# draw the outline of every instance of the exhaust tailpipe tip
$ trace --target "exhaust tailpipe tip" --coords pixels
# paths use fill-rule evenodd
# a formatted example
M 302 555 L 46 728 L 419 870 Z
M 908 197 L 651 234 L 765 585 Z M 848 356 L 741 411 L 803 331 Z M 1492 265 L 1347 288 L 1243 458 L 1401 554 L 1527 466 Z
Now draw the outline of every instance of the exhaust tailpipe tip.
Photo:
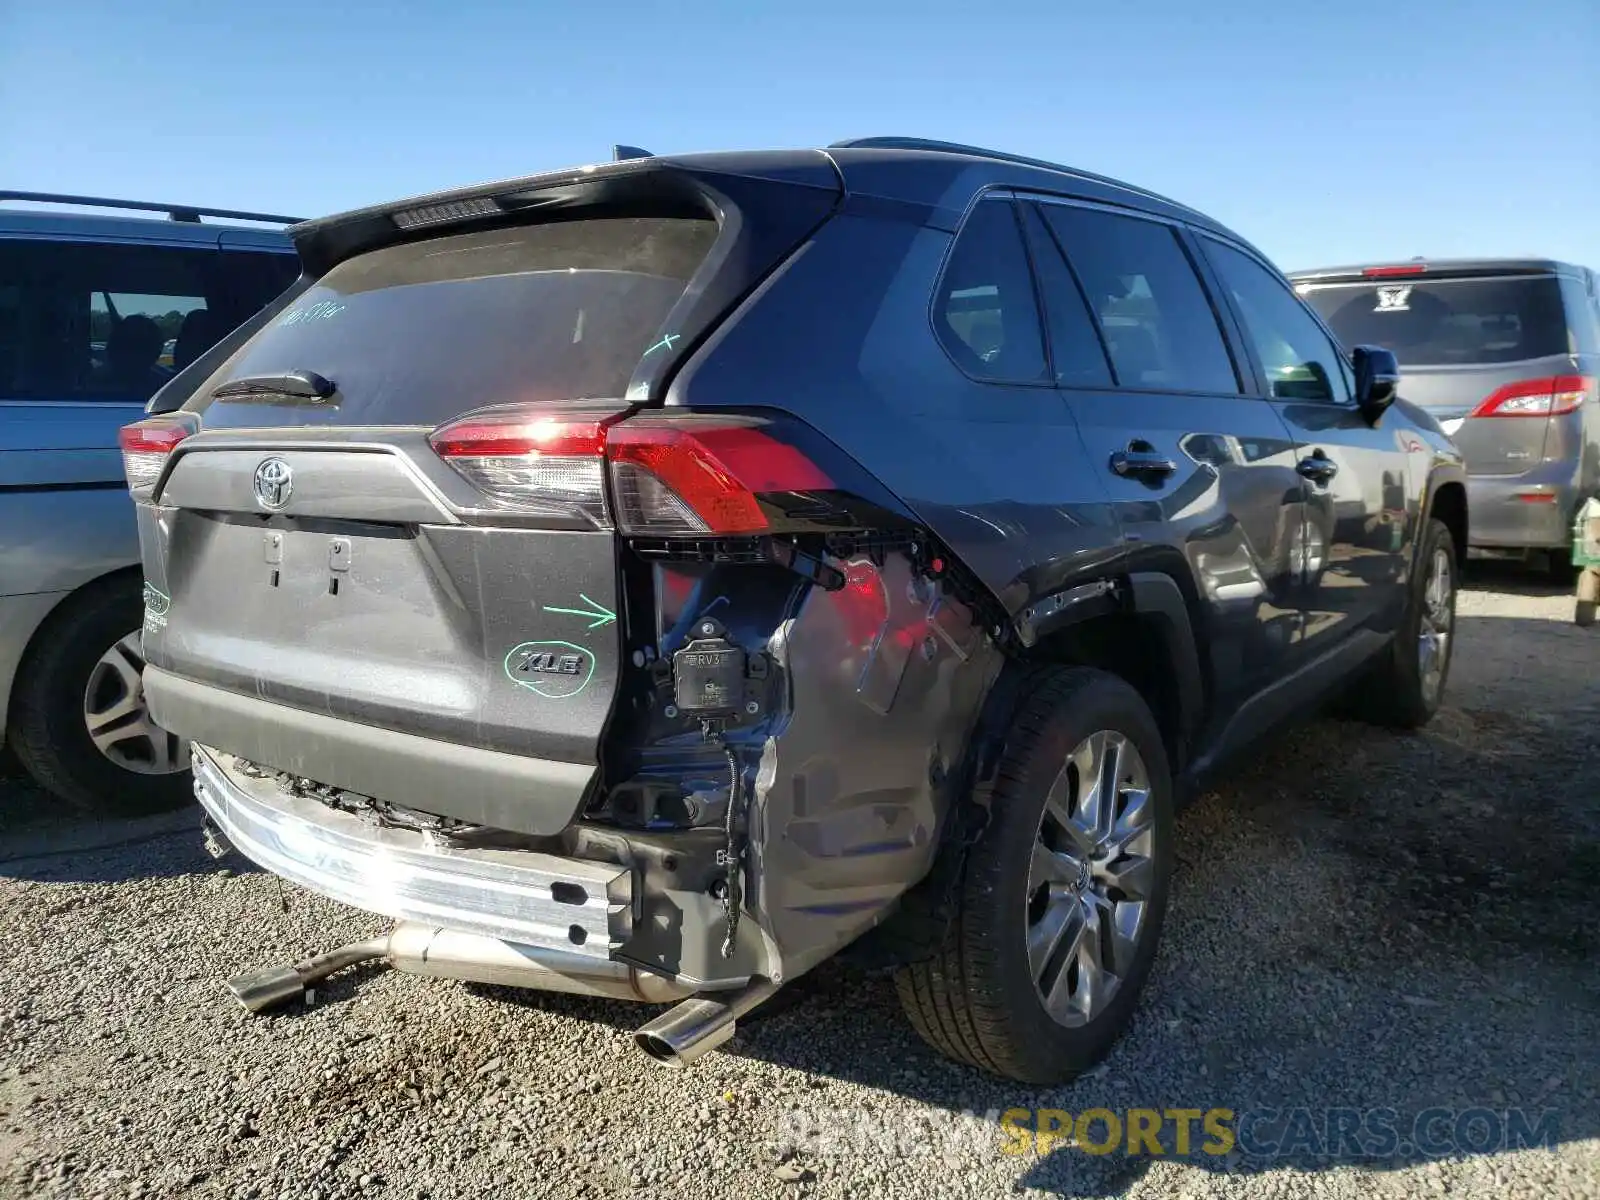
M 330 975 L 358 963 L 388 957 L 388 938 L 383 936 L 345 946 L 291 965 L 274 967 L 231 979 L 227 983 L 228 989 L 237 1001 L 253 1014 L 260 1014 L 305 997 L 307 988 Z
M 233 978 L 227 981 L 227 987 L 235 999 L 252 1014 L 259 1014 L 304 998 L 307 984 L 293 966 L 280 966 Z
M 778 986 L 767 980 L 756 980 L 740 990 L 720 998 L 713 994 L 702 994 L 685 1000 L 667 1012 L 640 1027 L 634 1034 L 635 1044 L 653 1061 L 666 1067 L 683 1068 L 705 1054 L 729 1042 L 735 1035 L 739 1019 L 776 992 Z

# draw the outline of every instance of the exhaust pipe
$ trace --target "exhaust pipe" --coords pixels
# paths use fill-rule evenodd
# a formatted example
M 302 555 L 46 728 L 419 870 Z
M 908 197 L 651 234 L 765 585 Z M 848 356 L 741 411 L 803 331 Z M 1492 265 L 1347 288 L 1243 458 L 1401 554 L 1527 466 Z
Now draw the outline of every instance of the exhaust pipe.
M 363 962 L 386 957 L 388 952 L 388 937 L 377 937 L 342 947 L 287 966 L 274 967 L 228 980 L 227 987 L 237 1001 L 253 1014 L 259 1014 L 304 997 L 308 988 L 317 982 L 347 967 Z
M 235 998 L 251 1013 L 259 1014 L 303 998 L 308 987 L 342 969 L 361 962 L 384 958 L 395 969 L 417 975 L 604 998 L 660 1004 L 681 1000 L 694 993 L 690 986 L 620 961 L 587 957 L 517 944 L 413 922 L 399 922 L 389 934 L 349 945 L 289 966 L 278 966 L 229 980 L 227 986 Z
M 781 986 L 768 980 L 755 980 L 742 989 L 719 998 L 714 994 L 703 994 L 691 997 L 664 1014 L 640 1027 L 635 1034 L 636 1044 L 653 1060 L 668 1067 L 684 1067 L 733 1038 L 738 1019 L 771 997 Z

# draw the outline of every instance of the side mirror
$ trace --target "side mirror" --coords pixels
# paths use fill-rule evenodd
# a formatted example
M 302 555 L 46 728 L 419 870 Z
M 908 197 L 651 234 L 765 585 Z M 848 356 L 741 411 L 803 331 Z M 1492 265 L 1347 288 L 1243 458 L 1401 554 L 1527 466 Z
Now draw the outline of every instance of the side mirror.
M 1352 365 L 1355 377 L 1356 400 L 1361 412 L 1371 421 L 1376 421 L 1396 398 L 1400 376 L 1400 370 L 1395 354 L 1380 346 L 1360 345 L 1352 350 Z

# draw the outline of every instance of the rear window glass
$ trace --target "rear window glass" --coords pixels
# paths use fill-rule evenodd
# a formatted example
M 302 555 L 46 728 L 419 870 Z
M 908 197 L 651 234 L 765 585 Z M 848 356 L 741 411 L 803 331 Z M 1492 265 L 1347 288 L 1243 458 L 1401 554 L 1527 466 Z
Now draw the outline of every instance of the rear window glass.
M 1496 364 L 1564 354 L 1569 351 L 1567 327 L 1557 278 L 1546 276 L 1423 278 L 1396 277 L 1357 284 L 1299 286 L 1306 299 L 1317 309 L 1345 345 L 1374 344 L 1393 350 L 1402 365 Z
M 674 351 L 676 340 L 663 324 L 718 234 L 715 222 L 677 217 L 618 217 L 566 221 L 453 236 L 384 248 L 339 264 L 269 323 L 201 388 L 193 407 L 205 408 L 207 426 L 307 424 L 436 424 L 471 409 L 498 403 L 622 396 L 643 356 Z M 315 404 L 207 399 L 212 388 L 231 379 L 304 370 L 332 379 L 338 389 L 331 403 Z

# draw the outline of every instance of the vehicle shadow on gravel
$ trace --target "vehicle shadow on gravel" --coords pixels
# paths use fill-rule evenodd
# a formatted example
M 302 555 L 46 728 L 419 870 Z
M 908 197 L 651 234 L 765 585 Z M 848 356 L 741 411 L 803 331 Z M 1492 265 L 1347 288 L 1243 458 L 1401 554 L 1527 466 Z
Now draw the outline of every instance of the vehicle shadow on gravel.
M 219 861 L 204 851 L 200 810 L 195 806 L 139 818 L 96 818 L 58 810 L 59 806 L 21 777 L 0 778 L 0 877 L 27 881 L 108 884 L 227 871 L 236 874 L 256 873 L 260 869 L 237 853 Z
M 1535 598 L 1573 595 L 1575 585 L 1556 581 L 1548 572 L 1529 564 L 1491 560 L 1470 561 L 1463 572 L 1460 583 L 1462 590 L 1473 592 L 1493 592 L 1503 595 Z
M 1064 1196 L 1118 1195 L 1158 1160 L 1128 1154 L 1128 1110 L 1230 1110 L 1233 1146 L 1206 1137 L 1196 1117 L 1186 1168 L 1247 1176 L 1273 1170 L 1400 1169 L 1450 1156 L 1497 1155 L 1523 1144 L 1579 1141 L 1600 1136 L 1600 982 L 1593 965 L 1600 954 L 1600 645 L 1555 622 L 1463 617 L 1461 643 L 1529 646 L 1568 703 L 1561 711 L 1516 710 L 1514 690 L 1499 696 L 1496 664 L 1464 664 L 1458 698 L 1421 734 L 1403 736 L 1349 721 L 1317 720 L 1290 730 L 1180 815 L 1179 870 L 1161 956 L 1133 1027 L 1102 1066 L 1068 1087 L 1035 1089 L 998 1082 L 941 1060 L 908 1030 L 889 981 L 827 966 L 806 981 L 801 1005 L 741 1030 L 733 1051 L 816 1075 L 815 1110 L 827 1110 L 828 1080 L 846 1080 L 891 1094 L 871 1118 L 892 1138 L 900 1097 L 950 1113 L 1106 1109 L 1119 1120 L 1120 1138 L 1098 1120 L 1089 1141 L 1116 1143 L 1109 1154 L 1064 1145 L 1016 1159 L 1017 1182 Z M 1176 1154 L 1176 1122 L 1164 1120 L 1158 1139 L 1169 1162 Z M 849 1173 L 850 1162 L 821 1156 L 807 1165 Z M 932 1131 L 911 1153 L 939 1153 L 941 1134 Z M 1026 1146 L 995 1131 L 994 1153 Z

